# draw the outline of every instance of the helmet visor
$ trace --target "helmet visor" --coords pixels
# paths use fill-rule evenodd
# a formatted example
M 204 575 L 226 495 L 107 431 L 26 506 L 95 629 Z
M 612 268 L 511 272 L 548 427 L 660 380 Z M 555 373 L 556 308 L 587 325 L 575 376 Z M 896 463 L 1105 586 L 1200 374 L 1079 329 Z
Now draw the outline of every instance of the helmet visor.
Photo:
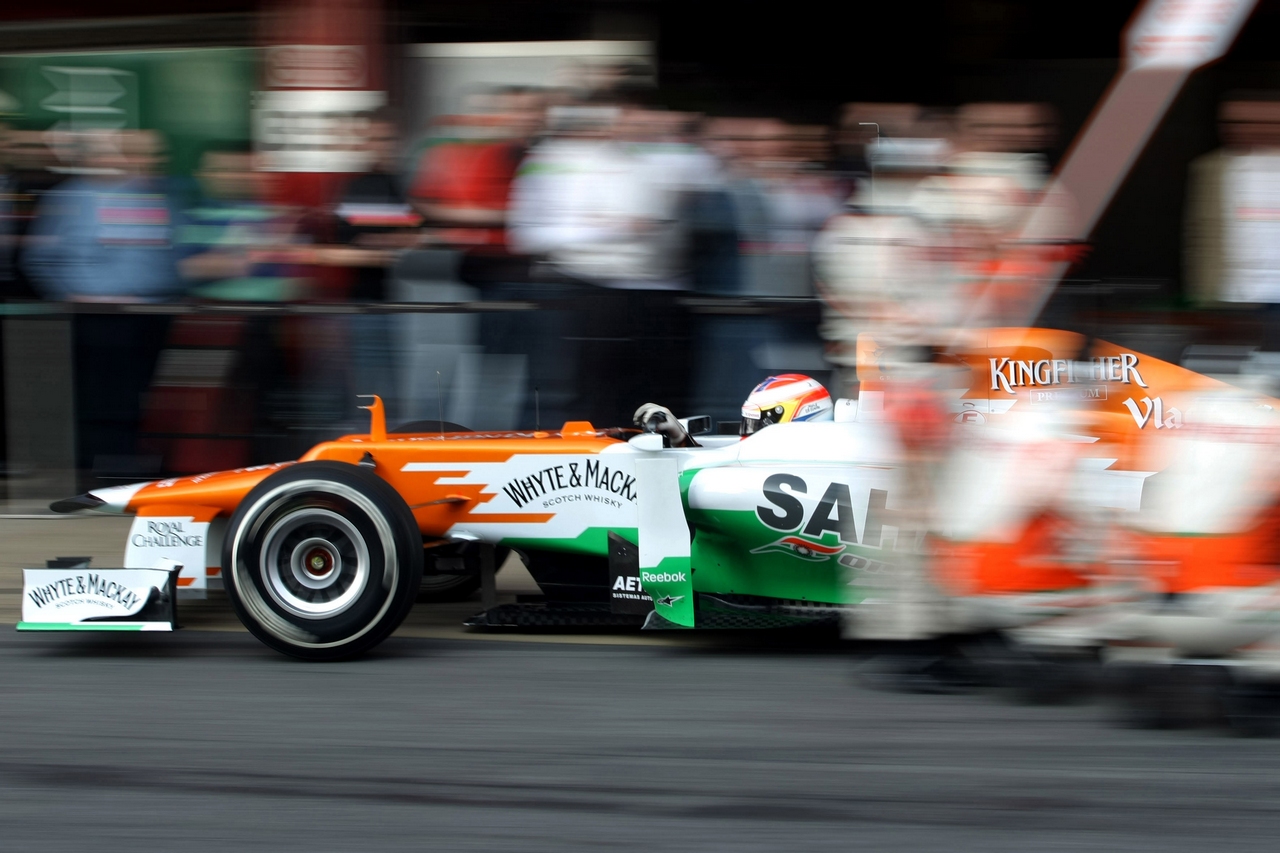
M 780 405 L 762 410 L 755 406 L 743 406 L 742 411 L 742 419 L 740 425 L 740 436 L 749 436 L 768 426 L 781 421 L 785 414 L 785 406 Z

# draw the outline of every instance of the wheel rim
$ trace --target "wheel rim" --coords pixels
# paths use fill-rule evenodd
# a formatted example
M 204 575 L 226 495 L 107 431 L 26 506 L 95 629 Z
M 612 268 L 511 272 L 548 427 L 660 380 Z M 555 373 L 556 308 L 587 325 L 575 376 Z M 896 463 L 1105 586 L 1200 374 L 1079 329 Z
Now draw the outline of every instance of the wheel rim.
M 316 507 L 307 507 L 292 511 L 276 519 L 267 533 L 261 551 L 261 574 L 266 591 L 279 606 L 301 618 L 318 620 L 331 618 L 349 609 L 369 585 L 370 557 L 365 538 L 352 523 L 333 511 Z

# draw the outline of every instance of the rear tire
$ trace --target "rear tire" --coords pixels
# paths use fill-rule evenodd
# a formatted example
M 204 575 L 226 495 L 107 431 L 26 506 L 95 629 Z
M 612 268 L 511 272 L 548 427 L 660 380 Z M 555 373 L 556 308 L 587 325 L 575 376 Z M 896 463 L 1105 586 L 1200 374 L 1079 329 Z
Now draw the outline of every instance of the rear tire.
M 320 461 L 294 464 L 266 478 L 246 496 L 230 520 L 223 547 L 224 585 L 238 616 L 252 634 L 277 651 L 306 660 L 334 660 L 357 656 L 381 642 L 398 626 L 411 607 L 421 580 L 423 560 L 422 538 L 411 512 L 396 490 L 372 472 L 347 463 Z

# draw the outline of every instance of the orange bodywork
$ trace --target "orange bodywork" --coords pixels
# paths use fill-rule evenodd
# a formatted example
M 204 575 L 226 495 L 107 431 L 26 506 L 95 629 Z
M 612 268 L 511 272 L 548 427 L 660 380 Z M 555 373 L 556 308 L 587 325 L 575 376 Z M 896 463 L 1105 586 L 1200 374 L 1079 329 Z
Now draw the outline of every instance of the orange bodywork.
M 1222 535 L 1168 535 L 1132 534 L 1127 549 L 1141 567 L 1144 577 L 1163 593 L 1184 593 L 1212 587 L 1251 587 L 1280 582 L 1280 506 L 1273 506 L 1242 532 Z
M 935 581 L 950 594 L 960 596 L 1024 593 L 1069 589 L 1087 586 L 1091 580 L 1079 564 L 1067 564 L 1062 561 L 1063 541 L 1070 533 L 1070 525 L 1059 517 L 1046 513 L 1035 518 L 1023 528 L 1018 540 L 1009 542 L 956 542 L 935 539 L 931 543 L 931 564 Z
M 484 492 L 491 486 L 438 482 L 466 475 L 476 463 L 503 463 L 518 454 L 557 455 L 564 454 L 593 455 L 621 441 L 585 422 L 570 422 L 560 431 L 517 433 L 508 432 L 421 434 L 392 434 L 376 439 L 369 435 L 350 435 L 315 446 L 297 461 L 327 460 L 358 464 L 371 458 L 374 471 L 396 489 L 410 507 L 423 534 L 441 537 L 453 525 L 469 519 L 477 507 L 490 501 L 496 495 Z M 231 515 L 250 490 L 271 474 L 294 463 L 288 462 L 158 481 L 142 487 L 131 498 L 125 511 L 141 514 L 198 515 L 201 520 Z M 553 514 L 489 514 L 482 519 L 490 523 L 507 521 L 533 523 L 549 520 Z M 405 465 L 412 462 L 457 463 L 457 470 L 404 471 Z
M 970 331 L 941 360 L 964 368 L 958 400 L 973 421 L 998 424 L 1001 413 L 1011 410 L 1035 412 L 1044 403 L 1064 402 L 1073 433 L 1093 439 L 1085 455 L 1108 460 L 1107 471 L 1147 474 L 1162 469 L 1161 450 L 1169 438 L 1182 434 L 1182 413 L 1200 394 L 1232 391 L 1227 384 L 1179 366 L 1071 332 L 1032 328 L 994 328 Z M 1088 575 L 1107 574 L 1105 564 L 1089 567 L 1061 562 L 1062 543 L 1070 537 L 1064 521 L 1048 514 L 1032 514 L 1013 541 L 934 541 L 932 551 L 934 577 L 943 588 L 956 595 L 993 595 L 1072 588 L 1089 584 Z M 1238 533 L 1219 535 L 1182 535 L 1129 532 L 1123 554 L 1140 564 L 1148 583 L 1165 592 L 1175 593 L 1216 586 L 1253 586 L 1280 581 L 1280 507 L 1278 503 Z M 884 410 L 892 417 L 891 397 L 917 391 L 905 380 L 892 381 L 891 366 L 879 362 L 883 352 L 873 339 L 863 335 L 858 341 L 858 375 L 864 388 L 885 391 Z M 920 431 L 926 420 L 913 411 L 905 433 L 908 438 Z M 1280 409 L 1280 400 L 1259 399 Z
M 248 492 L 262 480 L 276 471 L 294 463 L 286 462 L 158 481 L 145 485 L 134 494 L 125 508 L 127 512 L 143 515 L 178 514 L 190 514 L 207 507 L 215 510 L 217 515 L 229 516 Z

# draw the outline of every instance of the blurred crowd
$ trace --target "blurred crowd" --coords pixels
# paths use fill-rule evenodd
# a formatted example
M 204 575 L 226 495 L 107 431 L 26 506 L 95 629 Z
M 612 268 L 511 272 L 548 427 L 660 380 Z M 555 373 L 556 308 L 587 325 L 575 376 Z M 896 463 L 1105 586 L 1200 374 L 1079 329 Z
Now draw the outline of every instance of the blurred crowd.
M 170 174 L 164 137 L 151 130 L 7 131 L 3 143 L 3 288 L 7 298 L 91 302 L 347 303 L 338 313 L 255 320 L 248 313 L 216 319 L 85 311 L 75 317 L 81 467 L 139 453 L 136 436 L 165 470 L 201 470 L 293 451 L 326 432 L 357 427 L 353 395 L 378 392 L 399 421 L 445 420 L 476 428 L 553 427 L 570 418 L 620 425 L 644 398 L 736 425 L 741 398 L 765 374 L 801 370 L 850 393 L 858 333 L 870 332 L 899 351 L 933 345 L 961 323 L 1019 319 L 1019 298 L 1045 257 L 1008 251 L 1045 186 L 1053 113 L 1034 104 L 975 104 L 944 112 L 906 104 L 849 104 L 831 128 L 768 117 L 712 117 L 662 108 L 623 79 L 615 89 L 590 93 L 513 87 L 475 93 L 461 114 L 437 116 L 418 134 L 405 134 L 397 116 L 383 111 L 356 122 L 367 171 L 342 178 L 324 208 L 293 203 L 289 174 L 267 171 L 247 141 L 209 145 L 191 177 Z M 476 309 L 432 314 L 410 306 L 450 304 Z M 287 436 L 286 446 L 263 446 L 263 435 Z M 972 318 L 978 293 L 990 303 Z

